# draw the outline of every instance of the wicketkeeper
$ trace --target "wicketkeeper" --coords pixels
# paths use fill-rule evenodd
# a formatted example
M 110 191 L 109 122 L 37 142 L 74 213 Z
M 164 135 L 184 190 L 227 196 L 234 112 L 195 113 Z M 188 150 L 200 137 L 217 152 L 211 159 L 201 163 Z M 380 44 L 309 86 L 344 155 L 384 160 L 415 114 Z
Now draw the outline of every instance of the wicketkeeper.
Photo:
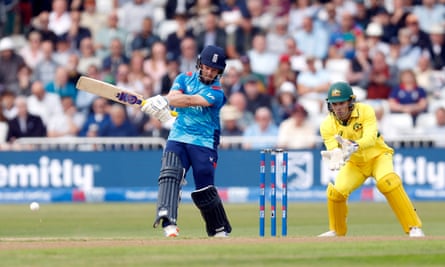
M 191 167 L 193 171 L 193 176 L 196 190 L 192 192 L 191 196 L 195 204 L 199 209 L 206 224 L 206 229 L 208 236 L 217 237 L 226 237 L 231 231 L 231 226 L 229 222 L 222 202 L 214 185 L 214 176 L 218 158 L 217 148 L 219 144 L 220 132 L 220 110 L 226 101 L 220 82 L 220 78 L 226 66 L 226 57 L 223 49 L 216 46 L 206 46 L 198 57 L 196 67 L 198 71 L 179 74 L 175 79 L 169 93 L 165 96 L 158 95 L 145 100 L 142 111 L 162 121 L 171 119 L 171 106 L 176 108 L 178 115 L 171 130 L 163 153 L 162 164 L 158 180 L 159 186 L 156 216 L 154 227 L 162 224 L 166 237 L 173 237 L 178 236 L 177 217 L 181 188 L 184 182 L 185 175 Z
M 378 190 L 384 195 L 400 223 L 405 233 L 412 237 L 423 237 L 422 224 L 410 200 L 405 191 L 400 178 L 393 170 L 393 149 L 386 144 L 378 131 L 378 123 L 373 109 L 370 105 L 362 103 L 355 103 L 355 96 L 350 85 L 344 82 L 338 82 L 331 85 L 328 91 L 327 104 L 330 113 L 320 126 L 320 132 L 327 150 L 321 151 L 322 157 L 331 170 L 339 170 L 335 180 L 335 184 L 329 184 L 327 188 L 327 201 L 329 221 L 329 231 L 318 236 L 322 237 L 345 236 L 347 232 L 347 225 L 346 220 L 348 213 L 347 201 L 350 194 L 364 183 L 368 177 L 374 177 Z

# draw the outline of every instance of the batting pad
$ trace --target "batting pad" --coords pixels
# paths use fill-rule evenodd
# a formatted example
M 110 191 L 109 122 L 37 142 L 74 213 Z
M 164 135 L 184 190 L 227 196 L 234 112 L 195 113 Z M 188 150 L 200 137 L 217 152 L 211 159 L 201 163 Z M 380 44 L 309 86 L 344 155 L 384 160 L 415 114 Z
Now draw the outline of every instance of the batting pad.
M 328 212 L 329 220 L 329 229 L 335 231 L 338 236 L 345 236 L 347 232 L 347 226 L 346 221 L 348 210 L 345 196 L 336 190 L 332 183 L 328 184 L 327 193 Z
M 405 233 L 409 233 L 411 227 L 417 227 L 421 228 L 422 224 L 412 203 L 406 193 L 403 187 L 402 182 L 399 176 L 395 173 L 391 173 L 381 178 L 377 183 L 377 187 L 380 192 L 385 196 L 389 204 L 399 221 L 402 226 Z
M 208 236 L 214 236 L 218 232 L 226 231 L 226 233 L 230 233 L 232 229 L 227 217 L 221 200 L 215 187 L 213 186 L 210 186 L 194 191 L 190 194 L 195 204 L 200 210 L 203 218 L 206 224 L 206 229 Z
M 153 227 L 157 227 L 162 219 L 167 220 L 166 224 L 176 224 L 178 207 L 180 199 L 181 184 L 184 176 L 184 170 L 178 156 L 172 152 L 167 152 L 163 155 L 160 175 L 158 181 L 159 186 L 158 190 L 157 213 Z

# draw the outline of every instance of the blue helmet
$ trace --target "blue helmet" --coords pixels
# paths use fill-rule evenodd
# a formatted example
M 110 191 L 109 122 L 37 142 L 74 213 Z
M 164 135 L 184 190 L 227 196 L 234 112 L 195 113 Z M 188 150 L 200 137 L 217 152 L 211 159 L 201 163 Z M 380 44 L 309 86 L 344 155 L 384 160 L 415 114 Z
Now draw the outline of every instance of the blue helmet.
M 220 74 L 222 74 L 226 66 L 226 56 L 224 50 L 220 47 L 212 45 L 209 45 L 204 48 L 198 57 L 198 66 L 201 64 L 220 70 Z

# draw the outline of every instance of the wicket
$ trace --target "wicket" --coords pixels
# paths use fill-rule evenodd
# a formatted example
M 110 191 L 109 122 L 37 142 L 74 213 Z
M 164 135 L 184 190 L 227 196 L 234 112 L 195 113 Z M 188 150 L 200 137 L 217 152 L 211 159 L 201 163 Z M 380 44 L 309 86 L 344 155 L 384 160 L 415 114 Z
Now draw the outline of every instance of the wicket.
M 287 184 L 288 162 L 288 152 L 281 149 L 265 149 L 260 152 L 260 185 L 259 208 L 259 233 L 260 237 L 264 237 L 265 233 L 265 213 L 266 191 L 266 155 L 270 155 L 270 190 L 270 235 L 275 238 L 276 234 L 276 204 L 277 168 L 277 155 L 281 155 L 282 157 L 280 172 L 282 181 L 281 192 L 282 223 L 281 228 L 283 237 L 287 235 Z

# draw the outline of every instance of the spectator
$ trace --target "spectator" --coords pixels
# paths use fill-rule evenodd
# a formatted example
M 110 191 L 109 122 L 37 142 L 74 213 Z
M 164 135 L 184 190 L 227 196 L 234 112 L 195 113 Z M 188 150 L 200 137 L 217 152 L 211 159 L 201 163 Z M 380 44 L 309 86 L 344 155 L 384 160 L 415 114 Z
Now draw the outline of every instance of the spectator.
M 142 28 L 140 32 L 136 33 L 132 41 L 131 42 L 131 50 L 133 51 L 137 51 L 135 50 L 141 51 L 144 55 L 148 57 L 151 56 L 150 52 L 151 52 L 153 44 L 157 42 L 161 41 L 161 39 L 158 35 L 153 32 L 153 19 L 150 17 L 145 17 L 142 23 Z
M 74 84 L 69 81 L 68 71 L 67 70 L 64 66 L 61 66 L 57 68 L 55 75 L 54 80 L 45 86 L 46 91 L 49 92 L 54 93 L 59 95 L 59 97 L 63 97 L 68 96 L 72 98 L 74 103 L 76 100 L 77 94 L 77 90 Z
M 297 74 L 306 69 L 306 60 L 305 56 L 302 51 L 298 48 L 296 40 L 292 37 L 288 37 L 286 40 L 286 53 L 289 57 L 291 65 L 291 69 Z
M 397 80 L 398 70 L 393 66 L 388 65 L 385 54 L 378 50 L 372 58 L 371 70 L 369 75 L 365 77 L 366 81 L 367 87 L 365 88 L 367 92 L 367 99 L 387 99 L 390 93 L 392 87 L 397 84 Z
M 41 47 L 43 55 L 43 59 L 38 62 L 33 72 L 33 80 L 40 80 L 45 86 L 51 82 L 54 81 L 55 77 L 56 69 L 58 68 L 59 64 L 55 61 L 53 57 L 54 49 L 53 43 L 49 41 L 43 41 Z
M 307 149 L 314 148 L 317 141 L 317 128 L 309 121 L 308 117 L 308 113 L 301 104 L 295 103 L 292 110 L 291 116 L 279 124 L 278 135 L 277 147 L 284 149 Z
M 432 68 L 431 60 L 428 54 L 424 53 L 420 56 L 417 66 L 415 67 L 414 71 L 418 85 L 426 90 L 428 95 L 428 99 L 433 99 L 440 98 L 440 92 L 445 85 L 445 81 L 443 78 L 443 74 L 441 71 L 437 71 Z
M 371 19 L 369 16 L 367 7 L 367 3 L 363 0 L 357 0 L 356 2 L 355 0 L 356 6 L 356 12 L 354 16 L 354 19 L 357 24 L 363 29 L 367 29 L 366 28 L 371 21 Z M 394 0 L 397 1 L 399 0 Z
M 229 97 L 228 104 L 233 106 L 237 108 L 241 116 L 238 121 L 238 124 L 242 131 L 245 131 L 246 128 L 253 124 L 254 124 L 255 120 L 254 118 L 254 114 L 248 110 L 247 109 L 247 99 L 244 93 L 240 92 L 233 92 Z
M 411 42 L 411 33 L 409 28 L 403 28 L 399 30 L 398 37 L 398 41 L 392 44 L 391 48 L 391 52 L 387 61 L 390 65 L 395 65 L 399 71 L 406 69 L 414 69 L 416 66 L 421 55 L 421 51 L 420 47 L 414 46 Z
M 266 32 L 271 26 L 276 18 L 273 13 L 269 13 L 265 8 L 264 1 L 262 0 L 247 0 L 246 3 L 247 7 L 250 17 L 249 19 L 252 21 L 252 25 L 259 28 L 262 32 Z
M 195 34 L 197 42 L 197 50 L 201 52 L 203 48 L 208 45 L 215 45 L 221 47 L 226 47 L 227 38 L 226 33 L 224 29 L 220 27 L 218 23 L 219 19 L 218 15 L 213 13 L 209 13 L 204 16 L 204 28 L 200 31 Z
M 389 44 L 382 41 L 383 32 L 383 28 L 382 27 L 379 23 L 375 22 L 370 22 L 372 23 L 369 23 L 366 29 L 365 33 L 368 44 L 369 50 L 369 58 L 373 58 L 377 52 L 378 51 L 382 52 L 385 56 L 385 57 L 389 55 L 390 51 Z
M 24 60 L 27 65 L 28 66 L 33 70 L 37 64 L 37 63 L 43 59 L 43 53 L 41 50 L 41 36 L 39 32 L 35 31 L 29 33 L 28 37 L 28 41 L 26 45 L 19 50 L 19 54 Z
M 303 28 L 304 21 L 303 23 L 303 21 L 305 17 L 314 17 L 317 11 L 317 7 L 316 5 L 312 5 L 310 1 L 304 0 L 299 0 L 295 1 L 292 1 L 291 5 L 291 9 L 289 10 L 288 17 L 288 28 L 287 32 L 291 35 L 295 34 Z
M 143 81 L 146 76 L 147 76 L 144 72 L 143 68 L 144 60 L 145 60 L 144 55 L 141 51 L 134 51 L 131 56 L 129 65 L 128 66 L 128 81 L 133 90 L 141 94 L 145 93 L 144 92 L 143 86 L 144 88 Z
M 67 0 L 54 0 L 52 3 L 52 9 L 49 15 L 49 21 L 48 28 L 52 31 L 58 36 L 60 36 L 68 31 L 71 25 L 71 18 L 68 12 Z
M 322 59 L 326 58 L 328 50 L 329 41 L 327 33 L 325 30 L 314 26 L 314 22 L 312 17 L 306 16 L 303 20 L 302 28 L 295 33 L 294 36 L 299 48 L 305 56 L 313 56 Z
M 276 145 L 276 140 L 278 133 L 278 129 L 273 120 L 271 110 L 267 107 L 259 107 L 255 113 L 255 123 L 246 128 L 243 135 L 244 138 L 242 147 L 245 149 L 259 149 L 274 148 Z
M 162 77 L 166 74 L 167 70 L 167 66 L 166 59 L 167 53 L 166 48 L 163 42 L 157 42 L 153 44 L 150 55 L 151 54 L 150 58 L 146 59 L 143 66 L 144 73 L 150 76 L 153 80 L 153 85 L 154 93 L 158 95 L 161 90 L 161 81 Z
M 111 137 L 124 137 L 137 136 L 137 132 L 136 127 L 132 123 L 127 116 L 125 107 L 121 104 L 113 104 L 110 108 L 109 112 L 110 116 L 110 123 L 105 126 L 99 133 L 100 136 Z
M 331 2 L 326 2 L 328 3 L 325 3 L 323 8 L 319 12 L 318 16 L 320 20 L 321 27 L 323 27 L 327 32 L 328 36 L 330 36 L 334 33 L 342 31 L 341 30 L 341 26 L 337 17 L 335 4 Z M 363 26 L 358 23 L 357 17 L 354 17 L 354 21 L 363 29 Z
M 279 86 L 279 90 L 277 92 L 275 100 L 272 104 L 273 110 L 272 108 L 275 123 L 278 125 L 284 120 L 290 117 L 293 111 L 297 98 L 297 94 L 296 87 L 294 83 L 289 81 L 285 81 Z
M 434 138 L 434 146 L 437 147 L 445 147 L 445 140 L 443 137 L 445 133 L 445 106 L 442 105 L 435 109 L 434 113 L 435 119 L 435 124 L 434 126 L 427 129 L 426 129 L 425 133 L 427 133 L 433 136 Z
M 241 80 L 241 70 L 239 66 L 232 65 L 227 67 L 221 79 L 221 84 L 226 96 L 230 96 L 232 94 L 236 92 L 244 92 L 244 88 L 243 83 Z
M 411 13 L 406 16 L 406 18 L 405 22 L 406 28 L 409 28 L 411 33 L 410 37 L 411 39 L 411 43 L 415 46 L 419 47 L 421 50 L 425 49 L 429 46 L 430 42 L 430 38 L 427 32 L 421 30 L 419 24 L 418 19 L 415 15 Z M 398 30 L 399 29 L 403 28 L 403 26 L 399 26 Z
M 435 70 L 443 70 L 445 67 L 445 31 L 443 25 L 432 25 L 429 30 L 430 42 L 427 48 L 428 53 L 431 59 L 432 65 Z
M 284 54 L 287 52 L 286 40 L 289 37 L 287 33 L 287 24 L 286 19 L 282 17 L 277 17 L 272 23 L 271 27 L 265 31 L 266 33 L 266 50 L 279 55 Z
M 71 97 L 61 97 L 61 104 L 63 111 L 57 114 L 50 119 L 48 123 L 47 130 L 48 137 L 64 137 L 77 136 L 80 129 L 84 122 L 85 118 L 84 114 L 80 113 L 77 109 L 73 102 Z
M 261 82 L 258 77 L 252 74 L 245 79 L 244 84 L 244 89 L 247 101 L 247 105 L 246 109 L 253 114 L 255 114 L 257 109 L 261 107 L 266 107 L 271 110 L 272 109 L 271 98 L 266 93 L 264 89 L 261 84 Z
M 123 4 L 120 8 L 120 12 L 121 16 L 120 20 L 120 27 L 127 30 L 129 34 L 133 35 L 142 30 L 142 21 L 147 17 L 153 17 L 154 6 L 150 1 L 138 0 L 133 0 Z
M 8 121 L 8 128 L 7 142 L 13 143 L 16 139 L 24 137 L 46 137 L 46 128 L 40 117 L 29 113 L 28 110 L 26 97 L 22 96 L 18 96 L 14 102 L 17 109 L 17 114 L 15 117 Z
M 18 82 L 17 74 L 19 70 L 22 66 L 26 64 L 23 58 L 18 54 L 15 51 L 14 43 L 10 37 L 5 37 L 0 40 L 0 91 L 4 90 L 7 88 L 16 94 L 18 94 L 19 87 Z
M 86 117 L 87 116 L 89 112 L 94 100 L 96 97 L 96 95 L 90 93 L 82 90 L 78 90 L 76 99 L 75 104 L 75 105 L 79 112 L 83 113 Z M 95 64 L 89 66 L 85 75 L 92 78 L 96 79 L 101 80 L 104 78 Z
M 388 12 L 385 8 L 379 9 L 377 13 L 372 20 L 382 25 L 383 34 L 382 35 L 382 41 L 388 43 L 390 42 L 392 38 L 397 35 L 400 28 L 395 25 L 391 23 L 391 18 L 389 12 Z
M 236 107 L 229 104 L 222 107 L 220 115 L 221 117 L 221 126 L 222 128 L 221 133 L 221 137 L 228 137 L 226 136 L 235 137 L 240 137 L 244 134 L 237 121 L 242 117 L 240 113 Z M 241 148 L 241 146 L 235 146 L 227 142 L 224 142 L 224 138 L 222 138 L 221 142 L 219 147 L 223 149 L 232 148 Z
M 198 54 L 196 44 L 196 40 L 191 37 L 187 37 L 182 40 L 180 45 L 181 49 L 180 56 L 179 54 L 180 68 L 180 72 L 187 72 L 194 71 L 196 67 L 196 63 Z
M 122 44 L 125 44 L 127 37 L 127 29 L 119 27 L 118 23 L 119 21 L 119 17 L 117 11 L 113 11 L 108 15 L 107 20 L 107 24 L 104 26 L 99 28 L 97 34 L 93 36 L 94 49 L 95 49 L 97 56 L 101 59 L 105 58 L 110 52 L 109 47 L 110 49 L 111 40 L 116 39 L 116 38 L 120 39 Z
M 87 38 L 92 38 L 91 30 L 87 28 L 80 25 L 81 16 L 81 12 L 75 10 L 70 12 L 71 23 L 68 31 L 60 36 L 68 41 L 70 45 L 70 49 L 74 51 L 79 51 L 82 39 Z
M 306 103 L 304 104 L 312 103 L 315 114 L 321 112 L 324 106 L 326 93 L 330 85 L 330 77 L 328 72 L 323 68 L 316 68 L 317 60 L 315 57 L 308 56 L 306 59 L 307 69 L 299 74 L 297 78 L 297 92 L 300 103 Z
M 78 68 L 78 72 L 82 74 L 85 74 L 89 66 L 94 64 L 95 65 L 100 69 L 102 69 L 102 60 L 96 53 L 93 42 L 91 38 L 85 38 L 81 41 L 80 48 L 80 52 Z
M 295 73 L 291 68 L 291 66 L 290 57 L 286 54 L 284 54 L 280 56 L 278 66 L 273 74 L 274 75 L 269 76 L 268 87 L 268 92 L 271 96 L 275 96 L 276 93 L 280 87 L 284 82 L 288 82 L 295 83 L 297 77 Z
M 355 52 L 350 64 L 349 65 L 349 69 L 346 74 L 346 78 L 351 86 L 357 86 L 363 89 L 367 87 L 366 78 L 369 74 L 371 70 L 371 66 L 372 62 L 369 56 L 369 50 L 367 42 L 364 40 L 358 40 L 355 44 Z
M 92 105 L 92 109 L 90 113 L 87 117 L 79 133 L 79 136 L 96 137 L 107 127 L 107 125 L 111 123 L 110 116 L 107 110 L 107 100 L 101 97 L 94 98 Z
M 45 88 L 42 82 L 37 80 L 32 83 L 31 90 L 31 95 L 27 98 L 27 102 L 28 110 L 31 114 L 39 116 L 42 120 L 46 127 L 48 126 L 48 122 L 54 117 L 62 113 L 61 99 L 59 95 L 51 92 L 46 92 Z
M 68 73 L 68 79 L 70 83 L 76 84 L 81 75 L 78 71 L 79 58 L 77 54 L 73 53 L 72 54 L 68 54 L 68 56 L 66 64 L 62 64 L 65 66 Z
M 279 61 L 279 56 L 273 53 L 266 50 L 267 46 L 266 45 L 266 36 L 263 34 L 258 34 L 253 37 L 252 43 L 252 49 L 247 50 L 247 54 L 250 60 L 252 73 L 260 77 L 261 80 L 267 87 L 270 76 L 276 71 Z
M 59 65 L 66 65 L 68 64 L 68 60 L 71 55 L 76 55 L 78 58 L 78 52 L 75 50 L 71 50 L 69 41 L 64 37 L 58 37 L 58 38 L 54 47 L 55 47 L 55 51 L 52 53 L 52 57 L 55 62 Z
M 246 5 L 246 1 L 236 0 L 227 0 L 221 2 L 220 7 L 221 5 L 221 17 L 220 26 L 224 28 L 231 39 L 233 34 L 237 28 L 241 26 L 245 19 L 249 18 L 250 15 Z
M 413 125 L 415 125 L 416 119 L 419 114 L 423 112 L 427 111 L 428 105 L 427 93 L 423 88 L 419 87 L 416 80 L 415 73 L 411 70 L 407 69 L 400 72 L 400 78 L 398 86 L 392 89 L 388 99 L 390 111 L 396 113 L 406 113 L 413 117 Z
M 8 131 L 9 127 L 8 122 L 8 120 L 4 115 L 1 109 L 0 111 L 0 150 L 2 150 L 7 147 L 6 146 Z
M 240 26 L 236 27 L 234 33 L 228 34 L 228 38 L 226 48 L 227 54 L 230 59 L 238 59 L 243 55 L 247 55 L 248 51 L 252 49 L 253 40 L 254 36 L 261 33 L 261 29 L 253 25 L 250 19 L 242 18 Z
M 31 68 L 26 65 L 23 65 L 19 70 L 17 74 L 19 91 L 18 89 L 18 95 L 29 96 L 31 93 L 32 73 L 33 73 L 31 69 Z
M 353 58 L 355 50 L 355 44 L 358 38 L 363 38 L 363 29 L 355 23 L 353 15 L 349 13 L 344 12 L 342 16 L 340 30 L 332 33 L 329 37 L 329 57 L 338 58 L 336 57 L 351 59 Z
M 179 14 L 185 14 L 187 10 L 189 10 L 195 6 L 196 2 L 195 0 L 187 1 L 167 0 L 164 7 L 165 15 L 165 19 L 168 20 L 174 20 L 176 15 Z
M 41 36 L 41 41 L 51 41 L 55 46 L 58 37 L 49 27 L 49 19 L 50 13 L 47 11 L 42 11 L 39 15 L 34 18 L 31 24 L 31 26 L 27 33 L 27 35 L 32 32 L 35 31 L 39 32 Z
M 177 26 L 175 31 L 167 35 L 165 42 L 167 50 L 168 52 L 173 54 L 173 56 L 178 57 L 184 52 L 182 47 L 184 42 L 189 43 L 191 39 L 194 42 L 197 42 L 193 39 L 195 38 L 192 29 L 188 28 L 187 21 L 188 17 L 186 13 L 177 13 L 175 16 L 175 21 Z M 195 52 L 193 53 L 197 54 L 197 48 L 195 43 Z
M 409 2 L 402 0 L 394 0 L 393 3 L 393 7 L 390 16 L 390 20 L 391 24 L 395 26 L 397 31 L 401 28 L 406 26 L 409 27 L 409 23 L 412 21 L 407 18 L 413 13 L 410 13 L 410 11 Z M 417 23 L 417 16 L 416 18 L 414 14 L 413 15 Z M 413 33 L 415 32 L 414 30 Z
M 166 72 L 162 77 L 160 82 L 161 86 L 160 90 L 161 88 L 160 94 L 164 95 L 167 94 L 171 87 L 175 78 L 180 72 L 180 62 L 178 58 L 176 58 L 171 54 L 167 54 L 166 61 Z
M 3 115 L 9 120 L 13 119 L 17 114 L 17 109 L 14 103 L 15 103 L 16 95 L 15 93 L 7 89 L 4 89 L 0 94 L 1 106 Z
M 219 4 L 219 0 L 194 0 L 195 4 L 189 9 L 188 8 L 188 13 L 190 17 L 188 20 L 188 24 L 193 30 L 194 35 L 196 36 L 200 33 L 207 30 L 206 29 L 209 25 L 207 24 L 216 24 L 209 27 L 214 28 L 218 28 L 218 22 L 220 11 Z M 206 45 L 221 45 L 221 47 L 225 47 L 225 43 L 215 44 L 217 43 L 209 43 Z M 224 35 L 225 37 L 225 31 L 221 28 Z M 212 19 L 207 15 L 212 15 L 213 17 Z M 203 49 L 204 47 L 199 46 L 199 49 Z
M 420 5 L 415 5 L 412 10 L 412 13 L 416 15 L 419 19 L 420 27 L 423 31 L 428 32 L 432 25 L 444 25 L 445 21 L 445 6 L 441 3 L 436 0 L 422 0 Z
M 106 25 L 107 21 L 106 15 L 104 13 L 98 12 L 97 8 L 96 7 L 96 0 L 85 0 L 83 4 L 84 10 L 81 14 L 81 18 L 80 25 L 83 27 L 88 28 L 91 32 L 92 36 L 96 36 L 97 35 L 99 30 Z
M 110 51 L 109 55 L 104 58 L 102 62 L 102 71 L 104 75 L 108 77 L 107 80 L 110 81 L 116 81 L 117 78 L 118 66 L 129 63 L 130 59 L 125 55 L 124 46 L 119 38 L 115 38 L 111 40 L 110 47 Z

